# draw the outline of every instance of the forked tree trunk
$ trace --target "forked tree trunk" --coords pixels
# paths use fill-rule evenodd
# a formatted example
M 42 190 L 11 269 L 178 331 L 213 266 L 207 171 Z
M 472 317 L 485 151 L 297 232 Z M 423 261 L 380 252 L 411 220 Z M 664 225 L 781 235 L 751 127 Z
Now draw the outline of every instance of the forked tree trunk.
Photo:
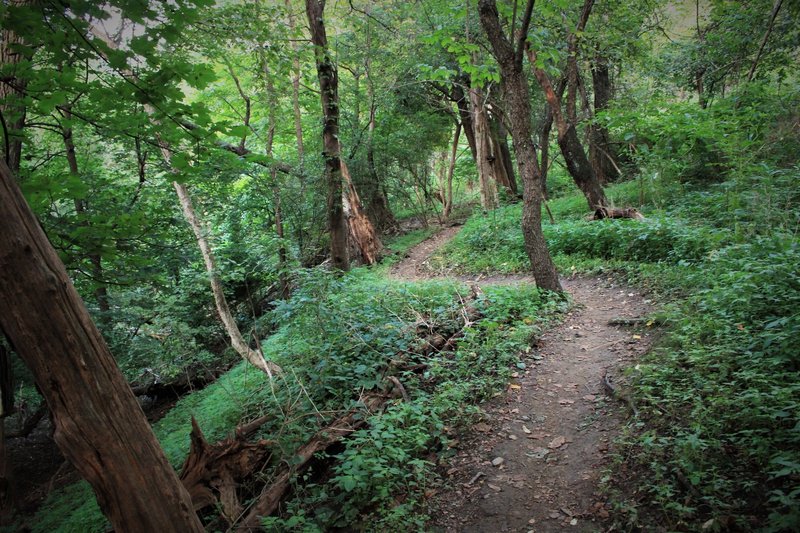
M 339 124 L 338 74 L 327 47 L 327 40 L 323 16 L 325 0 L 306 0 L 306 10 L 311 32 L 311 40 L 314 45 L 315 59 L 320 89 L 321 102 L 324 120 L 322 133 L 323 141 L 323 156 L 325 160 L 325 180 L 327 184 L 327 202 L 328 226 L 331 241 L 330 245 L 332 265 L 336 269 L 344 271 L 349 270 L 348 241 L 347 243 L 348 230 L 342 201 L 343 189 L 342 164 L 340 155 Z
M 476 146 L 476 164 L 478 172 L 481 207 L 485 210 L 495 209 L 498 205 L 497 188 L 492 165 L 493 157 L 487 112 L 483 101 L 483 95 L 479 89 L 472 87 L 469 91 Z
M 544 93 L 547 102 L 553 115 L 558 133 L 558 143 L 565 160 L 568 171 L 577 185 L 583 193 L 591 210 L 607 206 L 607 201 L 603 189 L 596 177 L 579 138 L 574 124 L 567 121 L 561 109 L 561 100 L 556 93 L 545 71 L 535 66 L 536 62 L 536 53 L 530 48 L 526 49 L 536 78 Z
M 536 52 L 526 44 L 526 49 L 534 75 L 542 90 L 553 115 L 558 133 L 557 140 L 568 170 L 574 181 L 586 198 L 590 208 L 593 210 L 607 206 L 607 201 L 602 187 L 587 156 L 576 129 L 577 118 L 576 109 L 579 76 L 577 64 L 577 35 L 584 30 L 595 0 L 585 0 L 576 30 L 568 35 L 568 54 L 566 76 L 568 93 L 567 97 L 566 118 L 562 109 L 562 98 L 556 93 L 545 70 L 536 66 Z
M 204 532 L 203 527 L 193 509 L 191 499 L 164 455 L 142 411 L 69 278 L 65 269 L 24 199 L 8 167 L 0 161 L 0 327 L 33 374 L 53 416 L 55 443 L 93 488 L 100 506 L 117 531 L 134 532 Z
M 502 31 L 496 5 L 494 0 L 480 0 L 479 5 L 480 20 L 501 70 L 506 108 L 510 121 L 512 139 L 523 187 L 523 206 L 522 227 L 526 251 L 531 262 L 534 278 L 538 286 L 553 291 L 562 291 L 557 272 L 551 258 L 541 227 L 541 211 L 542 197 L 541 174 L 532 138 L 531 123 L 531 114 L 528 85 L 522 69 L 523 45 L 533 6 L 533 0 L 528 0 L 519 40 L 515 48 Z

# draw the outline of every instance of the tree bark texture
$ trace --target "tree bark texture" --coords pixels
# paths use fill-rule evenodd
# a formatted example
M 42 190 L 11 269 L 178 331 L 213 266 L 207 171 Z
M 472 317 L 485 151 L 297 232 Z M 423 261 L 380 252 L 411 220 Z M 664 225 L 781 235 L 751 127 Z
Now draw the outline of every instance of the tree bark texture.
M 16 67 L 24 58 L 16 47 L 24 43 L 23 37 L 10 29 L 3 29 L 0 38 L 0 64 L 5 69 L 4 78 L 0 83 L 0 116 L 2 116 L 4 131 L 0 132 L 4 137 L 4 141 L 1 145 L 3 154 L 9 168 L 16 174 L 20 171 L 22 143 L 23 139 L 22 132 L 25 124 L 26 108 L 22 102 L 23 95 L 27 84 L 25 79 L 16 76 Z M 27 6 L 31 4 L 31 0 L 10 0 L 7 6 L 13 9 Z
M 607 206 L 607 201 L 603 190 L 595 175 L 579 137 L 575 125 L 567 120 L 561 108 L 561 98 L 557 95 L 547 74 L 543 69 L 536 67 L 536 54 L 531 48 L 527 48 L 530 63 L 534 71 L 535 76 L 544 94 L 553 116 L 558 132 L 558 143 L 565 160 L 568 171 L 577 185 L 583 193 L 591 210 Z
M 341 171 L 344 182 L 344 188 L 342 196 L 342 201 L 351 243 L 356 252 L 353 256 L 359 255 L 361 263 L 369 265 L 375 264 L 380 260 L 382 252 L 382 244 L 374 226 L 364 212 L 360 198 L 354 185 L 345 161 L 341 161 Z
M 320 88 L 321 102 L 324 117 L 322 134 L 323 140 L 323 156 L 325 160 L 325 180 L 328 186 L 327 201 L 328 224 L 331 242 L 330 244 L 332 264 L 334 268 L 344 271 L 349 270 L 348 241 L 348 230 L 342 200 L 343 191 L 342 163 L 340 155 L 339 124 L 338 72 L 329 53 L 323 15 L 326 0 L 306 0 L 306 10 L 311 32 L 311 39 L 314 46 L 316 66 Z
M 474 87 L 469 89 L 470 104 L 472 112 L 472 121 L 474 128 L 476 147 L 476 167 L 477 165 L 481 207 L 485 210 L 495 209 L 498 205 L 497 189 L 493 165 L 495 159 L 492 150 L 492 142 L 489 129 L 489 123 L 482 92 Z
M 594 123 L 589 126 L 589 155 L 592 166 L 599 182 L 603 184 L 613 181 L 619 174 L 614 160 L 617 158 L 615 149 L 610 142 L 610 136 L 607 128 L 601 124 Z M 592 82 L 594 95 L 594 114 L 607 109 L 611 99 L 612 88 L 608 62 L 606 58 L 598 53 L 595 57 L 591 67 Z
M 541 212 L 542 196 L 541 175 L 531 131 L 531 113 L 527 81 L 522 71 L 522 57 L 521 48 L 516 51 L 502 32 L 495 0 L 480 0 L 479 5 L 480 20 L 501 70 L 506 108 L 510 121 L 510 129 L 521 180 L 523 184 L 523 206 L 522 227 L 526 250 L 532 265 L 533 274 L 537 285 L 545 289 L 557 291 L 563 290 L 541 229 Z M 533 2 L 529 0 L 525 18 L 529 20 L 529 13 Z M 527 24 L 523 24 L 524 29 L 523 34 L 527 33 Z
M 234 349 L 239 355 L 272 378 L 274 374 L 281 372 L 281 368 L 273 362 L 266 361 L 260 350 L 253 350 L 245 340 L 231 312 L 224 294 L 222 283 L 217 273 L 215 258 L 207 237 L 207 230 L 197 216 L 188 189 L 184 183 L 172 182 L 178 196 L 183 214 L 192 229 L 200 249 L 209 278 L 215 303 L 218 313 Z M 169 151 L 165 150 L 165 158 L 169 158 Z
M 55 443 L 95 490 L 99 505 L 118 532 L 200 532 L 205 531 L 193 509 L 191 499 L 164 455 L 142 411 L 70 280 L 64 267 L 23 197 L 6 163 L 0 162 L 0 327 L 33 374 L 53 416 Z
M 519 196 L 512 159 L 507 140 L 507 131 L 501 120 L 496 115 L 489 115 L 489 121 L 492 156 L 491 162 L 498 185 L 504 187 L 510 196 L 514 197 Z

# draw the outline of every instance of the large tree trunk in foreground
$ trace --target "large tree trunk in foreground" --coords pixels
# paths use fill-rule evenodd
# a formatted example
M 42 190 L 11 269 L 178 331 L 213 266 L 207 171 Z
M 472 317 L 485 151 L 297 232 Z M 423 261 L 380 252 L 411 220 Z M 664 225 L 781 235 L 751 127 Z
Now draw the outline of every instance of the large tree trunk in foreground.
M 500 66 L 506 104 L 506 112 L 509 116 L 513 144 L 523 185 L 523 209 L 522 226 L 526 251 L 530 259 L 535 280 L 538 286 L 549 290 L 562 291 L 557 272 L 550 256 L 541 226 L 541 213 L 542 195 L 541 174 L 532 138 L 531 123 L 531 114 L 528 85 L 522 70 L 522 49 L 532 9 L 532 0 L 529 0 L 521 31 L 522 39 L 518 42 L 516 51 L 502 31 L 496 5 L 494 0 L 480 0 L 479 5 L 480 20 L 490 42 L 494 55 Z
M 62 451 L 94 489 L 99 505 L 118 532 L 200 532 L 205 531 L 193 509 L 191 500 L 163 453 L 143 413 L 67 274 L 65 269 L 24 199 L 7 166 L 0 161 L 0 327 L 31 371 L 52 413 L 55 428 L 54 439 Z
M 324 119 L 322 132 L 323 140 L 323 156 L 325 160 L 325 180 L 328 186 L 327 199 L 328 227 L 331 241 L 330 246 L 332 263 L 334 268 L 344 271 L 349 270 L 348 241 L 347 242 L 348 230 L 342 202 L 342 175 L 339 138 L 338 75 L 337 70 L 329 54 L 323 16 L 325 1 L 306 0 L 306 10 L 315 52 L 315 58 L 320 88 L 320 95 Z

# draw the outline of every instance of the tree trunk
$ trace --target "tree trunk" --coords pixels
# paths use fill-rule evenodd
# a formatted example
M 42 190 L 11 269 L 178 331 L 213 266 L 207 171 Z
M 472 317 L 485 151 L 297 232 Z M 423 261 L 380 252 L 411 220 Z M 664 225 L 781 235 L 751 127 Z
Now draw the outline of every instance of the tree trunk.
M 263 371 L 271 378 L 273 374 L 281 372 L 280 366 L 265 360 L 260 350 L 252 350 L 244 339 L 233 317 L 224 294 L 222 284 L 216 270 L 214 255 L 207 237 L 207 232 L 202 223 L 197 216 L 187 187 L 183 183 L 173 182 L 184 216 L 192 229 L 200 249 L 205 264 L 218 314 L 234 349 L 241 357 Z M 161 139 L 157 137 L 158 144 L 166 164 L 174 171 L 172 164 L 172 152 L 169 145 Z M 105 34 L 100 32 L 95 26 L 89 30 L 112 50 L 119 47 Z M 145 104 L 144 108 L 153 124 L 159 125 L 158 121 L 154 118 L 155 110 L 151 105 Z M 232 151 L 239 153 L 247 153 L 243 143 L 238 147 L 232 147 Z M 135 73 L 127 69 L 122 71 L 123 74 L 137 80 Z
M 235 351 L 246 360 L 263 371 L 272 379 L 273 374 L 281 372 L 281 368 L 274 363 L 266 360 L 261 352 L 252 349 L 242 335 L 230 310 L 223 290 L 222 283 L 217 273 L 214 255 L 206 236 L 207 231 L 197 216 L 187 186 L 181 183 L 173 182 L 183 213 L 195 236 L 203 258 L 206 269 L 209 275 L 211 287 L 218 313 Z M 164 158 L 169 158 L 168 151 Z
M 370 185 L 367 197 L 369 207 L 368 211 L 372 214 L 372 220 L 380 231 L 394 230 L 398 227 L 397 222 L 390 208 L 389 203 L 376 168 L 374 153 L 374 139 L 376 124 L 377 104 L 376 106 L 374 81 L 371 75 L 371 32 L 368 18 L 366 32 L 366 44 L 365 73 L 367 81 L 367 86 L 369 106 L 369 114 L 368 131 L 366 151 L 369 181 Z M 369 4 L 366 10 L 369 14 Z
M 491 161 L 494 175 L 499 186 L 504 187 L 510 196 L 515 197 L 519 195 L 511 155 L 508 146 L 506 129 L 502 122 L 498 117 L 491 115 L 489 119 L 491 147 L 492 152 Z
M 94 246 L 89 242 L 89 252 L 87 256 L 91 265 L 91 269 L 93 281 L 96 285 L 94 292 L 95 297 L 98 307 L 102 314 L 101 324 L 108 318 L 107 314 L 110 310 L 107 288 L 103 283 L 103 272 L 101 255 L 95 251 L 91 250 Z M 80 175 L 74 141 L 72 127 L 62 127 L 62 137 L 64 142 L 68 164 L 71 173 L 75 178 L 80 178 Z M 74 203 L 77 217 L 81 226 L 88 227 L 88 221 L 79 219 L 86 217 L 87 201 L 80 199 L 75 199 Z M 72 117 L 69 105 L 63 111 L 65 120 L 69 121 Z
M 547 75 L 543 69 L 536 67 L 536 54 L 532 49 L 527 48 L 530 63 L 534 71 L 535 76 L 544 93 L 558 131 L 558 143 L 565 160 L 568 171 L 577 185 L 584 194 L 591 210 L 607 206 L 607 201 L 603 190 L 595 175 L 578 136 L 575 125 L 567 121 L 561 109 L 561 100 L 556 93 Z
M 610 136 L 607 128 L 600 124 L 594 123 L 589 126 L 589 153 L 590 161 L 599 182 L 603 184 L 613 181 L 618 175 L 615 162 L 616 152 L 610 141 Z M 594 96 L 594 114 L 607 109 L 611 99 L 612 89 L 607 58 L 597 53 L 591 67 L 592 81 Z
M 443 212 L 443 218 L 448 219 L 452 211 L 453 203 L 453 189 L 452 185 L 453 181 L 454 170 L 456 162 L 460 135 L 462 128 L 461 122 L 457 122 L 452 144 L 445 182 L 442 184 Z
M 512 140 L 523 185 L 523 206 L 522 227 L 526 251 L 531 262 L 534 278 L 538 286 L 548 290 L 563 291 L 554 265 L 550 256 L 541 226 L 541 209 L 542 197 L 541 174 L 537 159 L 535 147 L 532 140 L 530 99 L 527 81 L 522 71 L 522 48 L 527 29 L 527 23 L 523 24 L 522 38 L 515 49 L 502 32 L 496 5 L 494 0 L 479 0 L 480 19 L 501 70 L 506 108 L 510 121 Z M 528 0 L 525 19 L 529 20 L 533 0 Z
M 322 134 L 323 140 L 323 156 L 325 160 L 325 180 L 328 186 L 327 197 L 327 208 L 332 264 L 335 269 L 345 271 L 349 269 L 348 245 L 347 239 L 348 229 L 342 202 L 343 189 L 342 184 L 342 163 L 340 155 L 339 125 L 338 74 L 328 50 L 323 15 L 326 0 L 306 0 L 306 10 L 311 32 L 311 40 L 314 45 L 316 66 L 320 88 L 321 102 L 324 119 Z
M 346 163 L 341 160 L 341 170 L 345 186 L 342 196 L 342 201 L 351 243 L 360 257 L 362 263 L 369 265 L 375 264 L 380 260 L 382 251 L 382 243 L 373 225 L 364 212 L 359 196 L 353 183 Z
M 481 207 L 485 210 L 495 209 L 498 205 L 497 188 L 493 171 L 493 163 L 496 158 L 493 157 L 487 112 L 483 100 L 482 92 L 477 88 L 472 87 L 469 91 L 476 146 L 476 162 L 478 174 Z
M 0 327 L 31 371 L 49 406 L 55 426 L 54 439 L 62 451 L 94 489 L 99 505 L 118 532 L 203 532 L 204 528 L 193 510 L 191 499 L 164 455 L 142 411 L 70 280 L 65 269 L 20 192 L 8 167 L 0 161 Z
M 12 369 L 9 354 L 4 345 L 2 337 L 0 337 L 0 525 L 8 525 L 14 505 L 14 494 L 11 488 L 12 477 L 5 446 L 5 419 L 13 412 L 14 402 L 14 387 Z
M 0 115 L 4 119 L 3 127 L 7 136 L 4 143 L 1 143 L 3 156 L 12 172 L 16 174 L 20 171 L 22 142 L 22 132 L 25 122 L 26 108 L 22 102 L 27 80 L 17 77 L 14 71 L 17 64 L 25 59 L 16 47 L 24 43 L 22 36 L 9 29 L 3 29 L 0 38 L 0 64 L 7 68 L 11 66 L 11 72 L 6 72 L 6 78 L 0 81 Z M 10 0 L 7 4 L 7 8 L 20 8 L 32 4 L 31 0 Z
M 455 102 L 458 109 L 459 116 L 465 136 L 469 145 L 473 160 L 477 163 L 477 152 L 473 121 L 470 109 L 469 100 L 465 95 L 461 84 L 469 84 L 468 78 L 462 76 L 458 78 L 453 86 L 451 94 L 451 100 Z

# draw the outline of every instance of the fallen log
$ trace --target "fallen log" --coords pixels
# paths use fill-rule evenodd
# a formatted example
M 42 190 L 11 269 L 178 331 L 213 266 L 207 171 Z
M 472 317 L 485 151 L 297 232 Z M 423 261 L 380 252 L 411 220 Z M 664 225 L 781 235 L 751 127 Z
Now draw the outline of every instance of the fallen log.
M 293 476 L 304 469 L 318 452 L 323 451 L 333 444 L 341 440 L 366 424 L 367 416 L 363 415 L 364 410 L 371 414 L 378 410 L 392 395 L 376 393 L 369 393 L 362 398 L 360 402 L 363 406 L 352 410 L 315 434 L 308 442 L 297 450 L 294 455 L 294 465 L 284 465 L 276 474 L 271 485 L 265 487 L 236 529 L 239 532 L 250 532 L 259 529 L 261 519 L 272 514 L 277 508 L 285 493 L 289 490 Z
M 645 218 L 636 208 L 621 208 L 599 207 L 594 213 L 588 217 L 588 220 L 600 220 L 608 218 L 617 219 L 625 219 L 644 220 Z
M 222 507 L 222 514 L 231 524 L 241 514 L 243 509 L 236 491 L 240 481 L 262 467 L 268 460 L 272 452 L 271 447 L 275 442 L 262 439 L 252 443 L 245 440 L 247 435 L 255 431 L 256 427 L 251 427 L 244 431 L 239 430 L 235 437 L 229 438 L 212 445 L 207 442 L 196 420 L 192 416 L 192 424 L 190 452 L 181 470 L 180 479 L 190 495 L 195 511 L 219 502 Z

